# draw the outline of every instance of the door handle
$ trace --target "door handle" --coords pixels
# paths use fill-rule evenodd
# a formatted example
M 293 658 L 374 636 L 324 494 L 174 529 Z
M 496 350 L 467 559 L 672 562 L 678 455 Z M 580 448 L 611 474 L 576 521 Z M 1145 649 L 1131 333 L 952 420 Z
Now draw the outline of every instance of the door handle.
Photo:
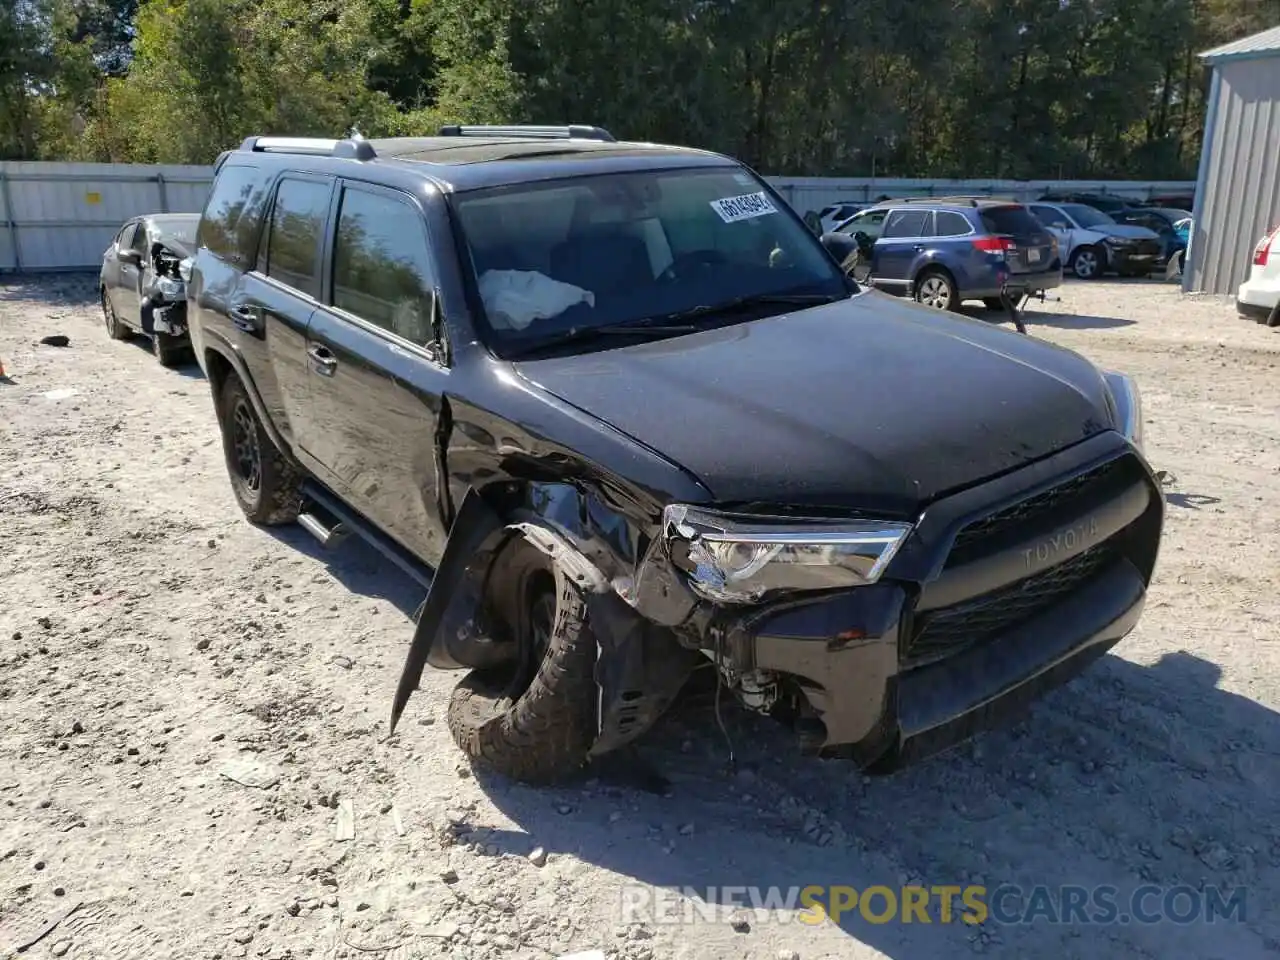
M 337 358 L 325 347 L 321 345 L 311 345 L 308 350 L 308 355 L 314 364 L 317 373 L 324 376 L 332 376 L 337 366 Z
M 241 304 L 231 308 L 229 312 L 230 318 L 234 326 L 246 332 L 256 333 L 261 329 L 260 312 L 258 308 L 247 305 Z

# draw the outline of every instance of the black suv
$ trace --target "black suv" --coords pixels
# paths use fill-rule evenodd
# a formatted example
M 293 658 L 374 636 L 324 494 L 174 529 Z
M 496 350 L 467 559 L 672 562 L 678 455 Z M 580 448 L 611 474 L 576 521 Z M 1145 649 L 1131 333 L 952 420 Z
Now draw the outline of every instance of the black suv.
M 349 531 L 366 538 L 428 588 L 392 710 L 392 729 L 426 666 L 468 670 L 447 711 L 454 738 L 470 756 L 531 782 L 559 777 L 640 736 L 700 669 L 751 708 L 791 722 L 802 747 L 839 753 L 886 770 L 954 743 L 1073 675 L 1135 627 L 1156 560 L 1165 504 L 1140 447 L 1141 413 L 1134 383 L 1049 343 L 861 289 L 763 179 L 733 159 L 697 150 L 617 141 L 598 127 L 450 128 L 434 138 L 330 141 L 253 138 L 220 159 L 190 282 L 191 336 L 217 405 L 231 482 L 244 514 L 260 525 L 298 521 L 326 544 Z

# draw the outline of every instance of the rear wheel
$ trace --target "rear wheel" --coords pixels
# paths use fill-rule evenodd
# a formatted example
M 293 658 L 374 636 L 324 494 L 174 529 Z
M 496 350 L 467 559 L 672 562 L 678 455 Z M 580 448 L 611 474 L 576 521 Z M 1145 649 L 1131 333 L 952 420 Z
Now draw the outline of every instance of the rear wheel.
M 242 511 L 251 522 L 266 526 L 280 525 L 293 522 L 299 513 L 301 478 L 272 442 L 258 419 L 243 383 L 232 372 L 223 385 L 220 397 L 220 419 L 226 463 L 235 496 Z
M 511 556 L 494 566 L 502 575 L 489 578 L 504 594 L 490 600 L 516 643 L 517 655 L 510 665 L 472 672 L 455 687 L 447 709 L 448 726 L 457 745 L 472 759 L 513 779 L 529 783 L 548 783 L 568 777 L 583 767 L 596 734 L 597 693 L 594 677 L 596 642 L 588 624 L 585 600 L 578 587 L 535 548 L 518 541 Z
M 954 310 L 959 306 L 958 295 L 954 281 L 945 271 L 934 268 L 924 271 L 918 278 L 915 287 L 915 300 L 927 306 L 941 310 Z
M 107 289 L 103 287 L 100 292 L 106 330 L 109 338 L 115 340 L 128 340 L 132 331 L 121 321 L 116 313 Z

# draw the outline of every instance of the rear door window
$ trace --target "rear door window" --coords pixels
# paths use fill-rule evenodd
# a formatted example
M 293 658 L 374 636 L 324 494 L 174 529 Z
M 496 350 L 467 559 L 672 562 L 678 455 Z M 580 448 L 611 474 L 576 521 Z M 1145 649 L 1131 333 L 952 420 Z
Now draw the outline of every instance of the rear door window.
M 334 250 L 332 305 L 421 346 L 431 342 L 431 318 L 435 276 L 426 228 L 421 213 L 409 200 L 378 192 L 346 187 L 342 196 Z
M 197 245 L 223 258 L 246 263 L 250 263 L 256 245 L 265 194 L 266 178 L 257 167 L 228 163 L 223 166 L 218 174 L 201 219 L 197 234 Z
M 938 211 L 936 215 L 936 229 L 935 236 L 940 237 L 956 237 L 968 235 L 973 232 L 971 225 L 962 215 L 948 211 Z
M 922 210 L 895 210 L 890 213 L 885 222 L 885 227 L 882 235 L 882 239 L 911 238 L 921 237 L 932 216 L 932 211 Z
M 320 276 L 320 252 L 333 186 L 328 182 L 293 178 L 286 175 L 280 180 L 259 261 L 259 270 L 267 276 L 313 298 L 319 298 Z
M 1025 206 L 1018 205 L 983 208 L 980 217 L 987 231 L 993 234 L 1013 236 L 1025 236 L 1043 233 L 1043 226 Z

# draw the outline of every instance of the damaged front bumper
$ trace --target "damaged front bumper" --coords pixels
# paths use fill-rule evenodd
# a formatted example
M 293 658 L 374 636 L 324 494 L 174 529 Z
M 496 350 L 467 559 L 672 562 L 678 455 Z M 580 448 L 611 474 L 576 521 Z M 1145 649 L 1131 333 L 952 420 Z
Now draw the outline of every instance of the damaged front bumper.
M 696 668 L 713 663 L 721 681 L 748 708 L 793 722 L 806 750 L 837 749 L 863 765 L 891 769 L 939 751 L 1004 718 L 1080 671 L 1134 629 L 1156 561 L 1164 515 L 1164 499 L 1149 466 L 1129 439 L 1107 432 L 1015 472 L 932 503 L 891 550 L 882 549 L 896 524 L 846 524 L 862 539 L 817 543 L 813 532 L 780 548 L 776 529 L 764 554 L 745 526 L 719 528 L 720 540 L 698 534 L 700 509 L 667 511 L 667 527 L 682 525 L 683 544 L 672 542 L 671 529 L 650 538 L 571 484 L 535 484 L 517 506 L 493 504 L 472 489 L 453 522 L 449 543 L 423 609 L 393 707 L 393 728 L 427 664 L 444 669 L 492 667 L 510 655 L 510 641 L 488 620 L 485 599 L 492 563 L 510 537 L 521 537 L 545 554 L 581 588 L 598 644 L 599 732 L 593 755 L 608 752 L 640 736 L 664 711 Z M 779 584 L 812 580 L 814 566 L 828 579 L 816 590 L 779 589 Z M 767 567 L 788 549 L 791 566 Z
M 188 336 L 187 289 L 185 276 L 189 276 L 189 266 L 184 274 L 184 268 L 190 261 L 177 259 L 176 255 L 160 250 L 153 258 L 153 263 L 145 278 L 141 303 L 141 320 L 144 333 L 151 335 L 160 334 L 175 338 Z

